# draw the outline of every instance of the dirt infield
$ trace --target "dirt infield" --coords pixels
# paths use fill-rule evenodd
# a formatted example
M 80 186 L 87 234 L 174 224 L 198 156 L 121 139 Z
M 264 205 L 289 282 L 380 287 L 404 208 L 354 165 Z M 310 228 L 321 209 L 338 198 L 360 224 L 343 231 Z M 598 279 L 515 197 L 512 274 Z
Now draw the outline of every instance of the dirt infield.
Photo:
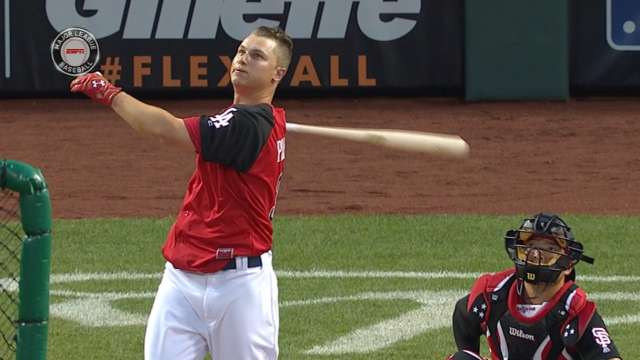
M 287 109 L 289 122 L 338 126 L 408 129 L 458 134 L 469 142 L 473 154 L 469 160 L 446 160 L 371 146 L 290 133 L 287 138 L 287 166 L 278 204 L 279 214 L 340 213 L 481 213 L 496 214 L 529 213 L 540 210 L 560 212 L 607 214 L 640 214 L 640 101 L 635 99 L 586 101 L 572 101 L 568 103 L 500 103 L 466 104 L 454 99 L 438 100 L 421 98 L 405 99 L 374 98 L 370 99 L 329 99 L 285 100 L 278 103 Z M 55 218 L 170 216 L 176 213 L 194 165 L 193 154 L 163 145 L 159 140 L 139 136 L 108 109 L 85 100 L 0 100 L 0 157 L 25 161 L 43 169 L 51 191 Z M 201 101 L 150 101 L 180 116 L 215 112 L 226 105 L 227 101 Z

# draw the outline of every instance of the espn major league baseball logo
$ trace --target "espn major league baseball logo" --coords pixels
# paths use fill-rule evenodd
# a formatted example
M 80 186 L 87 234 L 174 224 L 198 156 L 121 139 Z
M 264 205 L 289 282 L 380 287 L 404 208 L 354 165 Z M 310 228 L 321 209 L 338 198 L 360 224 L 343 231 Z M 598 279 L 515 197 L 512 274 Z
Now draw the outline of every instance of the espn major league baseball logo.
M 607 25 L 607 41 L 610 47 L 616 50 L 629 51 L 640 51 L 640 2 L 637 0 L 607 0 L 606 19 Z
M 67 28 L 59 33 L 54 39 L 51 44 L 51 57 L 55 68 L 66 75 L 77 76 L 83 75 L 89 72 L 97 65 L 100 55 L 99 47 L 95 36 L 88 31 L 80 28 Z

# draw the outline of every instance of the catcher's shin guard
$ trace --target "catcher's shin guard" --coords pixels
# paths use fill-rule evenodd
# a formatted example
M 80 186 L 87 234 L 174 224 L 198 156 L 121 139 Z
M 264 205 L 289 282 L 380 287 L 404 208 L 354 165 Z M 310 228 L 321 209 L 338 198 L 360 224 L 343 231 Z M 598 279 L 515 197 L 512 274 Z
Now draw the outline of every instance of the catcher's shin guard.
M 461 350 L 456 353 L 449 356 L 446 360 L 483 360 L 485 359 L 473 352 L 466 350 Z

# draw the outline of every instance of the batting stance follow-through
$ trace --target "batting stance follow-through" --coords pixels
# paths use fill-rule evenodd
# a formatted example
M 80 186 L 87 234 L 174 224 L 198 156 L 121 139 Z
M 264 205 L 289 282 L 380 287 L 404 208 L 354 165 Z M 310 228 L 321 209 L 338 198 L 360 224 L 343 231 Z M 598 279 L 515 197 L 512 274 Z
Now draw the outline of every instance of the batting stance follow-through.
M 109 106 L 132 127 L 142 133 L 154 135 L 179 146 L 196 150 L 196 169 L 189 182 L 181 209 L 163 247 L 163 254 L 167 261 L 146 329 L 144 354 L 146 359 L 188 360 L 203 359 L 209 352 L 214 359 L 232 360 L 276 359 L 278 355 L 278 329 L 279 323 L 277 282 L 272 266 L 272 223 L 279 183 L 284 170 L 286 121 L 284 110 L 271 105 L 277 86 L 284 76 L 290 63 L 293 46 L 290 37 L 278 28 L 260 27 L 242 41 L 232 62 L 231 79 L 234 90 L 233 104 L 216 115 L 179 119 L 162 109 L 140 102 L 106 80 L 98 73 L 87 74 L 72 81 L 70 91 L 83 93 L 100 103 Z
M 594 260 L 584 254 L 582 244 L 576 240 L 569 227 L 561 218 L 553 214 L 540 213 L 523 221 L 519 229 L 509 230 L 505 236 L 505 247 L 516 268 L 481 276 L 475 283 L 469 295 L 457 301 L 453 317 L 453 331 L 458 350 L 449 360 L 466 360 L 483 359 L 478 355 L 480 336 L 486 335 L 492 359 L 574 360 L 620 360 L 620 356 L 594 303 L 588 300 L 586 293 L 575 284 L 575 264 L 581 260 L 592 264 Z

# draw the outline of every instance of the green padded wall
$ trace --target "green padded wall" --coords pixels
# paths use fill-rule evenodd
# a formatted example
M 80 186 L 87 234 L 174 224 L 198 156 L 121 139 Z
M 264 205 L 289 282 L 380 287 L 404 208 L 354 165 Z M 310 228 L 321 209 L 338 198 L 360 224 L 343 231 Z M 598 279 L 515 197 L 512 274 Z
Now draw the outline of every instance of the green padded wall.
M 467 100 L 504 100 L 567 99 L 569 95 L 569 17 L 567 0 L 465 0 L 465 96 Z

